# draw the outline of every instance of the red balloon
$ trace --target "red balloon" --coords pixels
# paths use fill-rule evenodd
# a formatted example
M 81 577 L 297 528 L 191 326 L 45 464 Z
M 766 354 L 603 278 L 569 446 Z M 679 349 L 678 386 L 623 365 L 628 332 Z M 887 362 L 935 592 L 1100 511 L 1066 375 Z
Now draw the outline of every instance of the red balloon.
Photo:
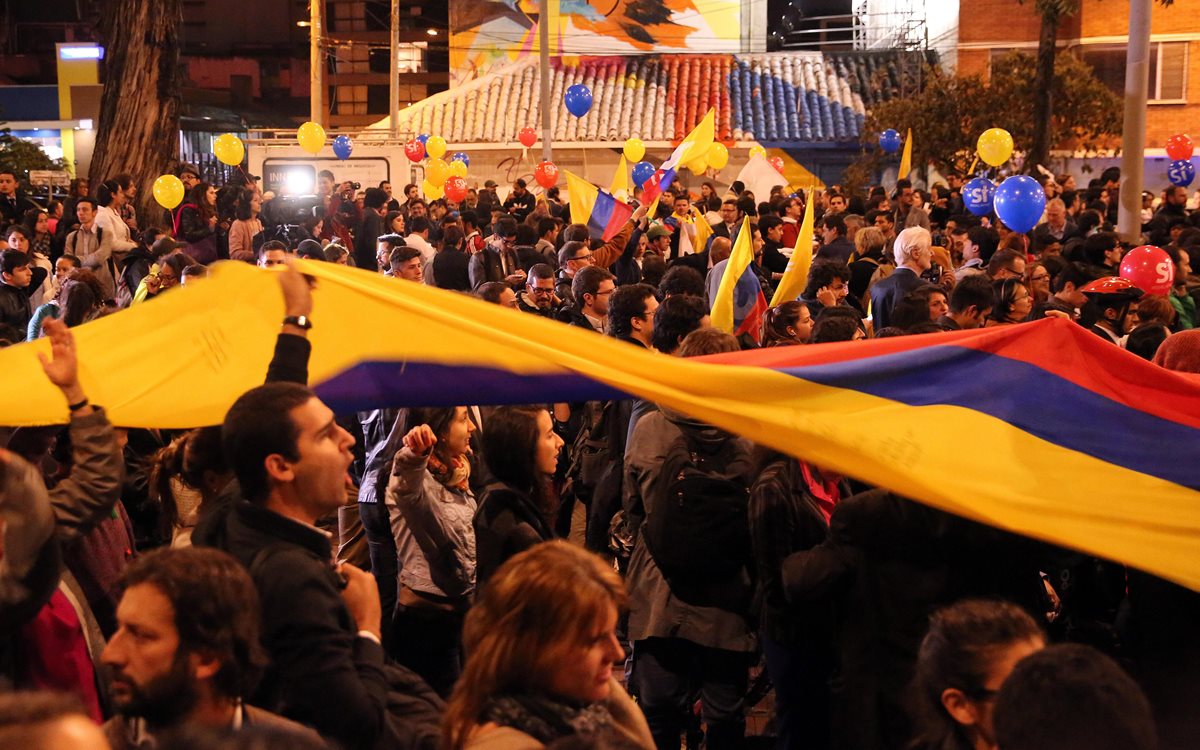
M 1184 134 L 1177 134 L 1168 138 L 1166 145 L 1166 151 L 1169 157 L 1173 160 L 1189 160 L 1192 158 L 1194 149 L 1192 141 L 1188 135 Z
M 468 187 L 465 179 L 457 176 L 448 177 L 443 185 L 445 197 L 452 202 L 460 202 L 464 200 L 468 192 Z
M 784 159 L 778 156 L 773 156 L 768 159 L 769 164 L 777 171 L 781 174 L 783 174 L 785 167 Z
M 549 188 L 555 185 L 558 179 L 558 169 L 554 163 L 549 161 L 543 161 L 535 166 L 534 171 L 535 180 L 544 188 Z
M 1132 249 L 1125 255 L 1120 264 L 1120 276 L 1131 282 L 1147 294 L 1166 295 L 1170 293 L 1173 287 L 1175 267 L 1167 253 L 1159 247 L 1144 245 Z
M 412 162 L 418 162 L 425 157 L 425 148 L 423 143 L 415 139 L 413 139 L 405 143 L 404 152 L 407 158 Z
M 538 137 L 536 129 L 531 126 L 527 126 L 520 129 L 518 137 L 523 146 L 528 148 L 533 146 L 537 141 Z

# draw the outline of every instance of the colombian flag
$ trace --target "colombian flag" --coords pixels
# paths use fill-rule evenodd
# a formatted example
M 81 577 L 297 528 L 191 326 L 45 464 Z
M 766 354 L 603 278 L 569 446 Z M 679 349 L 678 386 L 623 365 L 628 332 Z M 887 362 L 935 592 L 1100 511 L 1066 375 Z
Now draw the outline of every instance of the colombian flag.
M 761 342 L 762 324 L 767 307 L 766 300 L 757 277 L 749 265 L 753 260 L 752 237 L 753 231 L 749 224 L 749 219 L 745 218 L 732 253 L 726 264 L 716 298 L 713 302 L 711 316 L 713 326 L 736 335 L 749 333 L 756 343 Z
M 567 177 L 571 221 L 587 225 L 591 236 L 607 241 L 617 234 L 632 215 L 633 211 L 632 207 L 618 200 L 612 195 L 571 172 L 564 170 Z
M 1114 346 L 1069 321 L 1050 319 L 1014 326 L 864 341 L 764 349 L 695 360 L 674 358 L 471 297 L 334 264 L 300 261 L 296 267 L 315 278 L 310 384 L 339 413 L 381 406 L 540 403 L 636 396 L 653 401 L 789 454 L 982 523 L 1114 559 L 1200 591 L 1200 377 L 1167 371 Z M 235 261 L 214 264 L 212 276 L 74 329 L 84 389 L 92 402 L 106 406 L 114 425 L 177 428 L 219 423 L 237 395 L 262 382 L 284 312 L 282 295 L 274 273 Z M 47 381 L 35 354 L 51 349 L 44 339 L 0 350 L 0 422 L 17 426 L 65 422 L 69 413 L 63 395 Z
M 810 189 L 805 204 L 805 211 L 792 255 L 778 284 L 770 304 L 773 308 L 785 302 L 798 299 L 806 286 L 812 262 L 812 246 L 814 234 L 813 200 L 814 191 Z
M 711 108 L 691 132 L 683 139 L 670 156 L 644 185 L 643 202 L 654 201 L 671 186 L 680 166 L 694 159 L 697 154 L 707 154 L 715 139 L 715 109 Z

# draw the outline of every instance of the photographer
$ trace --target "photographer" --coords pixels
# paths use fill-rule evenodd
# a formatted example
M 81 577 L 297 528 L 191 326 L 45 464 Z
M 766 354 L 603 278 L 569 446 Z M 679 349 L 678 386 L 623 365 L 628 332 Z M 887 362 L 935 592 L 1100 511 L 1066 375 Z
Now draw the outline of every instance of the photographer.
M 333 235 L 339 243 L 347 247 L 355 247 L 354 236 L 354 231 L 362 223 L 362 216 L 355 202 L 355 195 L 361 186 L 359 182 L 345 181 L 338 188 L 336 193 L 331 196 L 329 209 L 326 213 L 326 220 L 331 222 Z

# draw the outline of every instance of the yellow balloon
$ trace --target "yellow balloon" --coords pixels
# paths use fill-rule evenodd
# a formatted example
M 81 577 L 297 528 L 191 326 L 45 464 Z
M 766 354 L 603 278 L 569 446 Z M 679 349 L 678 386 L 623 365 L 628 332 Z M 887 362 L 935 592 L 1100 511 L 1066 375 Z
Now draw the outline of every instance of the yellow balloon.
M 710 148 L 707 155 L 707 160 L 708 166 L 715 170 L 719 170 L 725 167 L 729 160 L 729 155 L 727 147 L 719 142 L 714 142 Z
M 705 153 L 686 164 L 686 167 L 696 175 L 699 176 L 703 176 L 708 168 L 707 153 Z
M 765 158 L 767 153 L 765 148 L 760 145 L 750 147 L 748 157 L 753 159 L 756 155 Z
M 427 155 L 431 158 L 435 158 L 439 159 L 443 157 L 447 150 L 447 144 L 443 137 L 434 135 L 427 139 L 425 146 Z
M 152 193 L 156 201 L 164 208 L 169 210 L 174 208 L 182 202 L 185 192 L 185 188 L 181 180 L 174 175 L 166 174 L 157 178 L 152 185 Z
M 315 154 L 319 153 L 325 145 L 326 137 L 325 131 L 319 124 L 310 121 L 301 125 L 297 132 L 297 139 L 301 148 L 308 153 Z
M 999 166 L 1008 161 L 1012 154 L 1014 148 L 1014 144 L 1011 134 L 1006 130 L 999 128 L 993 128 L 984 132 L 979 138 L 977 144 L 977 150 L 980 157 L 984 162 L 992 166 Z
M 429 179 L 423 180 L 422 191 L 425 197 L 429 200 L 440 200 L 444 195 L 444 187 L 441 185 L 436 185 L 431 183 Z
M 445 161 L 439 158 L 431 158 L 428 162 L 426 168 L 426 178 L 429 183 L 438 187 L 443 186 L 447 178 L 451 176 L 450 167 Z
M 219 136 L 214 140 L 213 151 L 219 161 L 230 166 L 236 166 L 241 164 L 245 154 L 244 144 L 235 134 L 227 133 Z
M 449 175 L 452 176 L 463 177 L 463 178 L 467 177 L 468 171 L 467 165 L 461 161 L 453 161 L 448 164 L 449 170 Z
M 641 161 L 645 154 L 645 146 L 642 140 L 635 137 L 631 137 L 625 141 L 623 152 L 627 160 L 634 163 Z

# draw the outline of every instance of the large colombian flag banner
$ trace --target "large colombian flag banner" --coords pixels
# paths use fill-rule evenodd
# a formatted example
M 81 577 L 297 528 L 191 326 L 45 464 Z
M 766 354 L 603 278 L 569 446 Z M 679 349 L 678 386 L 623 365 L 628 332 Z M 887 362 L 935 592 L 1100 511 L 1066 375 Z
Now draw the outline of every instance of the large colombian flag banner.
M 1200 590 L 1200 377 L 1166 371 L 1117 348 L 1071 323 L 1059 319 L 993 329 L 753 351 L 696 360 L 674 358 L 473 298 L 333 264 L 301 262 L 296 266 L 316 278 L 310 379 L 318 394 L 339 412 L 383 405 L 537 403 L 639 395 L 823 466 L 974 520 L 1121 561 Z M 214 276 L 76 329 L 84 388 L 118 425 L 173 428 L 218 423 L 235 397 L 263 380 L 283 313 L 282 295 L 272 272 L 228 261 L 214 266 Z M 25 425 L 66 421 L 66 403 L 42 373 L 35 352 L 50 350 L 46 340 L 0 350 L 0 424 Z

